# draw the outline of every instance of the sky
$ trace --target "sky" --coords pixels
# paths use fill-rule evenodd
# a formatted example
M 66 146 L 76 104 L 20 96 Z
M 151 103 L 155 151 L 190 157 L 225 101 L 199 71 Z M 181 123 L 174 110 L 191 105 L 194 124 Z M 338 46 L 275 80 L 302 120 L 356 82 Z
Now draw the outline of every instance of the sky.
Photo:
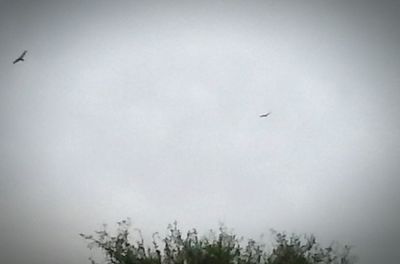
M 193 227 L 203 230 L 216 227 L 220 221 L 247 238 L 256 238 L 262 233 L 269 234 L 270 228 L 282 231 L 314 234 L 325 246 L 332 240 L 352 245 L 360 263 L 376 263 L 397 264 L 400 256 L 397 245 L 400 232 L 400 165 L 400 78 L 400 3 L 396 1 L 298 1 L 123 1 L 93 1 L 6 0 L 0 2 L 0 261 L 12 264 L 89 263 L 90 252 L 78 234 L 97 231 L 103 223 L 111 225 L 130 216 L 134 226 L 148 233 L 166 231 L 167 224 L 177 220 L 183 230 Z M 11 64 L 24 50 L 29 50 L 23 63 Z M 272 112 L 266 119 L 258 117 L 265 112 Z

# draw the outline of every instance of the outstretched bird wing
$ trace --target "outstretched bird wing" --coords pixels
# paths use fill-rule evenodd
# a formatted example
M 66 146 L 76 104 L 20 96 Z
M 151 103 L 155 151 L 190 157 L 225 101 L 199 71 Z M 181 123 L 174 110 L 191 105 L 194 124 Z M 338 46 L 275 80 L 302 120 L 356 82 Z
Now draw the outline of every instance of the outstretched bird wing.
M 14 64 L 20 61 L 23 61 L 24 56 L 26 55 L 27 51 L 26 50 L 15 60 L 14 60 L 13 64 Z
M 259 115 L 261 116 L 258 116 L 262 118 L 262 117 L 266 117 L 271 114 L 269 113 L 271 112 L 264 114 Z
M 21 55 L 20 57 L 21 59 L 26 55 L 27 51 L 26 49 Z

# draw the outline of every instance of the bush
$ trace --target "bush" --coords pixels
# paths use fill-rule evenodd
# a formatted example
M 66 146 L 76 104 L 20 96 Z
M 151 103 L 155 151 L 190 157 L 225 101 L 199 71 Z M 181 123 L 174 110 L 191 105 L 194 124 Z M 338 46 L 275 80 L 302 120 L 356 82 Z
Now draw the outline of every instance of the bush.
M 100 248 L 105 254 L 107 263 L 118 264 L 315 264 L 319 263 L 336 264 L 350 264 L 355 262 L 354 257 L 350 255 L 350 246 L 342 247 L 337 243 L 325 248 L 320 247 L 313 235 L 301 237 L 294 234 L 290 236 L 280 232 L 274 232 L 275 242 L 272 250 L 269 254 L 264 245 L 251 239 L 244 243 L 242 239 L 228 231 L 226 227 L 222 225 L 217 233 L 211 230 L 209 235 L 200 238 L 196 229 L 189 230 L 184 238 L 176 223 L 168 226 L 169 232 L 165 239 L 160 239 L 158 232 L 153 234 L 152 246 L 145 246 L 140 230 L 138 230 L 139 238 L 133 243 L 129 242 L 129 236 L 130 220 L 125 220 L 118 223 L 117 235 L 113 236 L 107 231 L 105 225 L 102 231 L 96 231 L 94 235 L 79 234 L 89 242 L 88 248 Z M 90 258 L 92 264 L 97 263 Z M 156 242 L 157 237 L 162 243 Z

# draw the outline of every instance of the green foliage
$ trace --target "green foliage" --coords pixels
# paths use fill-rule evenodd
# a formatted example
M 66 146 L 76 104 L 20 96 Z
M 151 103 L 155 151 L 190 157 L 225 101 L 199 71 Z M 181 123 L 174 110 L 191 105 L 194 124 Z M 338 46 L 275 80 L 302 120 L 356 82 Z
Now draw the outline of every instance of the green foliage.
M 168 226 L 169 233 L 164 239 L 160 239 L 159 234 L 154 232 L 152 246 L 145 246 L 141 232 L 137 229 L 139 236 L 135 243 L 129 242 L 129 232 L 130 222 L 126 220 L 118 222 L 117 234 L 113 236 L 104 228 L 100 231 L 96 231 L 94 235 L 79 234 L 85 239 L 89 241 L 88 248 L 100 248 L 105 253 L 107 263 L 118 264 L 321 264 L 350 264 L 356 261 L 350 254 L 350 247 L 346 246 L 332 245 L 323 249 L 316 241 L 314 235 L 301 237 L 296 235 L 288 236 L 284 233 L 274 232 L 275 241 L 272 252 L 268 253 L 264 245 L 250 239 L 245 243 L 235 235 L 228 231 L 224 226 L 220 226 L 218 234 L 211 229 L 209 236 L 200 237 L 195 229 L 189 230 L 184 238 L 176 223 Z M 162 243 L 156 242 L 157 238 Z M 94 260 L 90 259 L 94 264 Z
M 312 235 L 303 237 L 304 239 L 294 234 L 289 237 L 284 233 L 275 233 L 276 245 L 269 257 L 267 263 L 270 264 L 316 264 L 320 263 L 341 264 L 350 264 L 356 262 L 355 256 L 350 255 L 350 251 L 351 247 L 347 246 L 342 247 L 338 244 L 332 243 L 328 248 L 323 248 L 316 242 L 316 238 Z

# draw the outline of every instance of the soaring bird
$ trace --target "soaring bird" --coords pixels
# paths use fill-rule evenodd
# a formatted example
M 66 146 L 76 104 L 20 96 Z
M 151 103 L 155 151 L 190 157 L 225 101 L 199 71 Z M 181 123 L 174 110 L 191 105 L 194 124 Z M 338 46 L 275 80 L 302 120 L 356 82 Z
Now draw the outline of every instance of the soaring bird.
M 20 61 L 24 61 L 24 56 L 26 55 L 27 51 L 26 49 L 17 59 L 13 61 L 13 64 L 15 64 Z
M 262 114 L 258 117 L 263 118 L 264 118 L 271 114 L 271 112 L 267 112 L 269 113 Z

